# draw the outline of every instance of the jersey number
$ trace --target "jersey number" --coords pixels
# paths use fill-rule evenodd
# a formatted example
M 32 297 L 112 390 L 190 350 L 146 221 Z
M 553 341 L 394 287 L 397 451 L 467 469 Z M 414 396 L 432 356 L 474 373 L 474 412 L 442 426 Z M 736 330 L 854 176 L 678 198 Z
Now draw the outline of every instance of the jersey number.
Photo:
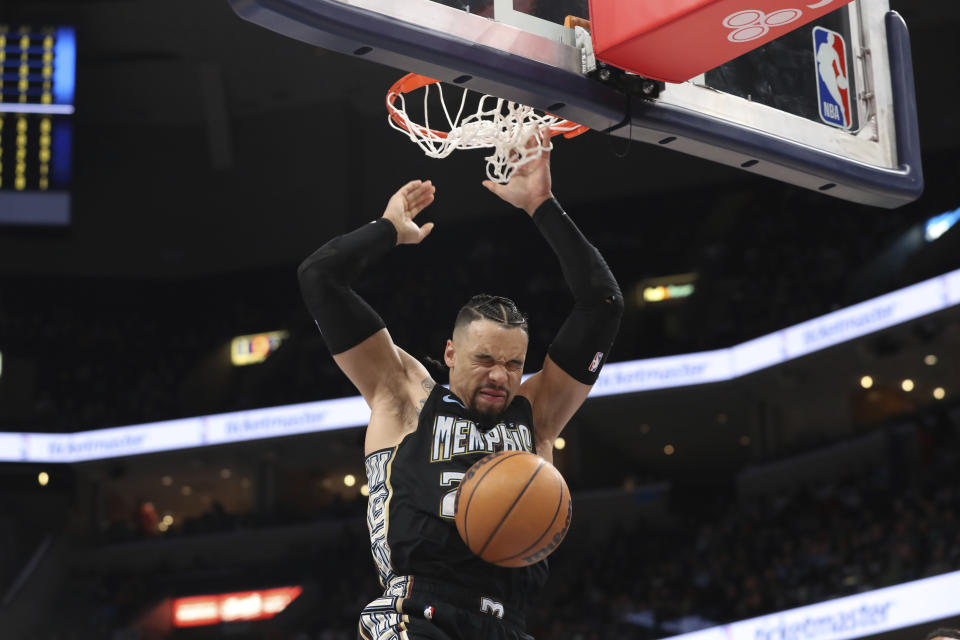
M 441 475 L 440 483 L 442 487 L 453 486 L 451 490 L 445 492 L 441 500 L 440 513 L 442 517 L 453 519 L 455 516 L 455 504 L 458 487 L 465 473 L 464 472 L 444 471 Z

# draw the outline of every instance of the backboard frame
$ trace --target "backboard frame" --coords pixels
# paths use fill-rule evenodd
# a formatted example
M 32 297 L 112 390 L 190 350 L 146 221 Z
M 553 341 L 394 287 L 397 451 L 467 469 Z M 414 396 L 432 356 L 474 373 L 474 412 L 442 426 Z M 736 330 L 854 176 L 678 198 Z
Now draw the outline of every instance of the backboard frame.
M 667 147 L 854 202 L 890 208 L 915 200 L 924 190 L 909 37 L 903 18 L 890 10 L 887 0 L 857 0 L 838 10 L 849 11 L 858 28 L 852 47 L 860 56 L 854 68 L 861 91 L 874 105 L 860 132 L 837 134 L 828 127 L 698 85 L 696 80 L 679 84 L 669 83 L 656 99 L 630 95 L 582 73 L 580 50 L 570 43 L 573 31 L 512 10 L 512 0 L 494 0 L 501 9 L 495 21 L 429 0 L 228 0 L 240 17 L 303 42 L 536 107 L 605 133 Z M 826 143 L 817 139 L 821 131 L 837 139 Z

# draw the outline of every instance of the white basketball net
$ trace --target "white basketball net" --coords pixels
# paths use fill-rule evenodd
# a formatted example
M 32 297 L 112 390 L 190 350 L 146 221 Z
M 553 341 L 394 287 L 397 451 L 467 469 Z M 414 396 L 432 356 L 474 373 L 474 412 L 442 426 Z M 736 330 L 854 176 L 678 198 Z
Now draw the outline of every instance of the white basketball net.
M 465 88 L 455 118 L 451 116 L 443 97 L 442 84 L 424 85 L 424 124 L 416 124 L 407 113 L 404 93 L 391 91 L 386 98 L 391 111 L 388 121 L 392 127 L 405 134 L 423 150 L 428 157 L 445 158 L 457 149 L 493 148 L 493 153 L 486 157 L 486 174 L 490 180 L 503 184 L 507 183 L 515 170 L 540 157 L 543 152 L 552 150 L 551 136 L 576 130 L 581 126 L 552 115 L 538 113 L 531 107 L 488 95 L 482 95 L 476 112 L 461 119 L 469 90 Z M 428 106 L 431 86 L 435 88 L 442 106 L 449 132 L 436 131 L 430 127 Z M 532 137 L 537 144 L 527 144 Z

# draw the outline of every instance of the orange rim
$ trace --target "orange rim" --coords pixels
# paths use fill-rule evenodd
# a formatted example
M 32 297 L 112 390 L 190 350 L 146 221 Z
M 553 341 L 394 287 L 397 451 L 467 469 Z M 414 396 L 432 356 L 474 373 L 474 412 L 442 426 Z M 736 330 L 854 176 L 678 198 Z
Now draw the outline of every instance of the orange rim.
M 399 111 L 394 104 L 397 97 L 431 84 L 439 84 L 438 80 L 417 73 L 409 73 L 401 78 L 391 86 L 386 95 L 386 106 L 391 119 L 400 127 L 409 131 L 406 121 L 400 116 Z M 562 134 L 564 138 L 570 139 L 588 131 L 589 127 L 565 119 L 561 120 L 550 127 L 551 138 Z M 423 126 L 415 125 L 417 129 L 416 133 L 427 136 L 433 136 L 441 138 L 446 138 L 449 132 L 439 131 Z M 567 129 L 570 125 L 577 127 L 571 130 Z M 560 118 L 552 113 L 547 112 L 551 116 Z
M 395 107 L 394 102 L 398 96 L 415 90 L 431 84 L 437 84 L 437 80 L 420 74 L 410 73 L 401 78 L 391 86 L 386 95 L 386 105 L 391 118 L 396 124 L 405 130 L 409 130 L 407 123 L 399 114 L 399 110 Z M 426 136 L 433 136 L 441 138 L 447 138 L 448 132 L 439 131 L 422 126 L 417 126 L 417 133 Z

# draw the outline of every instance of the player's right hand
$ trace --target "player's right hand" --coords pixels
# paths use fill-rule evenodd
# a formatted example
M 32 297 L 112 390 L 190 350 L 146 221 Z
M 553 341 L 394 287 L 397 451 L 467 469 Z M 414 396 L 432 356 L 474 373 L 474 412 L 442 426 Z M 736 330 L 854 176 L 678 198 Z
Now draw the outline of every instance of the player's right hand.
M 539 157 L 517 168 L 512 174 L 509 181 L 505 184 L 499 184 L 490 180 L 483 180 L 482 185 L 506 202 L 524 210 L 531 216 L 543 202 L 552 197 L 552 182 L 550 166 L 550 151 L 542 150 Z M 533 149 L 542 144 L 549 145 L 549 127 L 543 127 L 539 136 L 530 136 L 525 142 L 527 149 Z
M 398 236 L 397 244 L 419 244 L 433 229 L 435 223 L 429 222 L 419 227 L 413 220 L 419 213 L 433 202 L 435 189 L 431 181 L 414 180 L 406 184 L 391 197 L 382 217 L 386 218 L 395 226 Z

